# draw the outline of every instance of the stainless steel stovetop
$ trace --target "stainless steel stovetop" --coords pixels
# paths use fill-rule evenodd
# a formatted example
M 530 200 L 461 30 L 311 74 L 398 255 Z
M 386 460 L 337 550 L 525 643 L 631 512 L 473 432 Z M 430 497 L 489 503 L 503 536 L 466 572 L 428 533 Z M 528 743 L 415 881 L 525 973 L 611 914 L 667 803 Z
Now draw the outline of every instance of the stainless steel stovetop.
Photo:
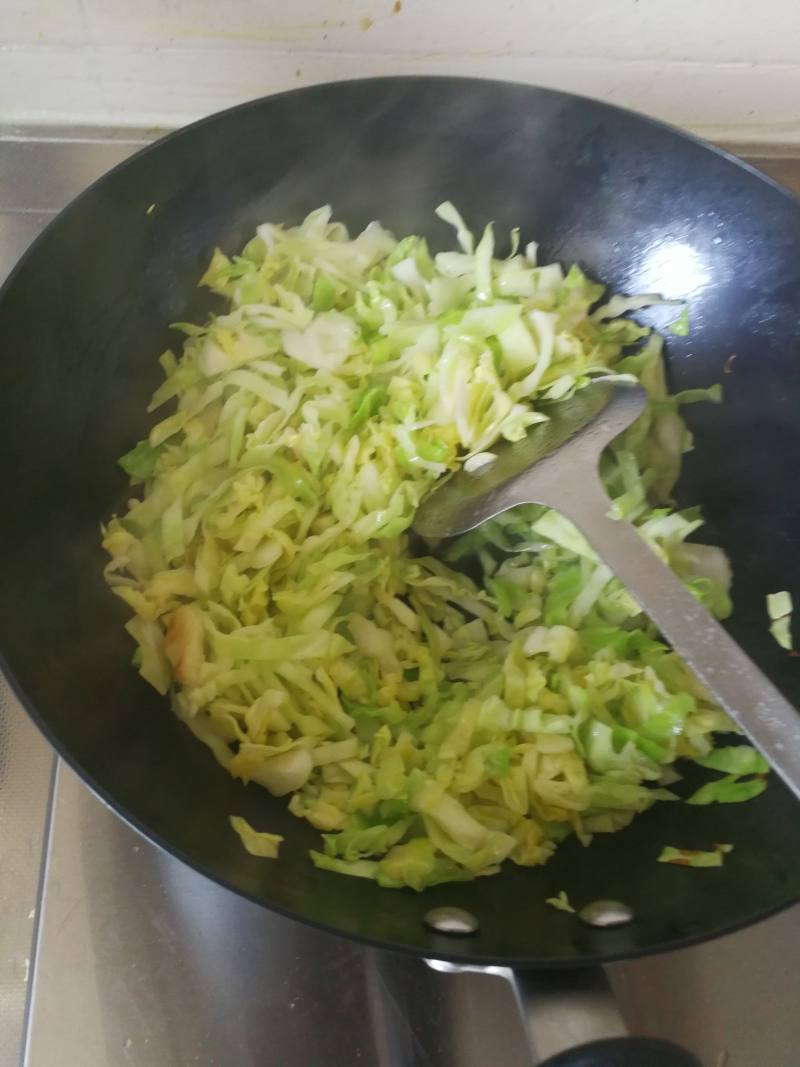
M 481 1067 L 498 1062 L 521 1067 L 531 1062 L 511 992 L 502 978 L 490 975 L 437 973 L 420 961 L 360 947 L 271 914 L 215 886 L 142 840 L 87 790 L 71 770 L 56 760 L 0 677 L 0 1067 L 279 1067 Z M 693 1050 L 707 1067 L 799 1067 L 800 1058 L 800 907 L 749 930 L 695 949 L 608 968 L 632 1031 L 667 1037 Z M 51 216 L 91 181 L 160 132 L 58 129 L 0 130 L 0 281 Z M 800 191 L 800 160 L 762 148 L 754 162 Z

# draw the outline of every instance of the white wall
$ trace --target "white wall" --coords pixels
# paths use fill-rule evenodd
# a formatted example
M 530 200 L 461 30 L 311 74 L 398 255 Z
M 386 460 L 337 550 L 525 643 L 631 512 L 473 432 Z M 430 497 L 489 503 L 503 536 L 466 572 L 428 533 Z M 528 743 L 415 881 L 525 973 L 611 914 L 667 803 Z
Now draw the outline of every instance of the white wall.
M 642 110 L 715 138 L 736 141 L 800 141 L 800 3 L 796 0 L 405 0 L 157 0 L 0 0 L 0 121 L 118 123 L 149 126 L 179 124 L 246 99 L 300 85 L 362 75 L 405 73 L 451 73 L 507 78 L 574 90 Z

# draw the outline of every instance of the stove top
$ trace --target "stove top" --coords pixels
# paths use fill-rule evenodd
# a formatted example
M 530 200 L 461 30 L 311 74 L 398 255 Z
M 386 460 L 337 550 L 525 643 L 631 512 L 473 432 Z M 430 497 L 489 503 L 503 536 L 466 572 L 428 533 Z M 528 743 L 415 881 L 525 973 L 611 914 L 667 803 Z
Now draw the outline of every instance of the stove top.
M 56 759 L 0 677 L 0 1067 L 232 1067 L 435 1067 L 485 1067 L 486 1063 L 530 1064 L 529 1051 L 509 985 L 497 974 L 441 974 L 419 960 L 366 948 L 279 917 L 214 885 L 144 841 L 88 791 L 72 771 Z M 692 949 L 607 968 L 631 1031 L 669 1038 L 697 1053 L 705 1067 L 796 1067 L 800 1060 L 800 906 L 747 931 Z M 154 138 L 160 131 L 41 128 L 0 130 L 0 281 L 50 218 L 92 180 Z M 800 191 L 800 159 L 764 147 L 748 152 L 754 163 Z

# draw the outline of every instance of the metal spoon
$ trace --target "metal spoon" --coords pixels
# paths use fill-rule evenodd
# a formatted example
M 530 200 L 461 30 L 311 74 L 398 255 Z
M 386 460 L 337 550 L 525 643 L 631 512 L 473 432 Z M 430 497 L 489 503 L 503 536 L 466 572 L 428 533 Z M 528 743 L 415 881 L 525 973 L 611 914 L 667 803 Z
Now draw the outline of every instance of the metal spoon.
M 572 399 L 552 404 L 549 421 L 534 425 L 524 440 L 495 448 L 496 459 L 473 473 L 458 471 L 442 483 L 419 507 L 413 529 L 428 540 L 461 534 L 521 503 L 538 503 L 551 507 L 573 522 L 630 592 L 661 633 L 800 799 L 800 716 L 715 619 L 695 599 L 672 570 L 663 564 L 629 522 L 610 516 L 610 501 L 600 481 L 598 466 L 602 451 L 641 415 L 648 399 L 640 385 L 600 382 L 578 391 Z

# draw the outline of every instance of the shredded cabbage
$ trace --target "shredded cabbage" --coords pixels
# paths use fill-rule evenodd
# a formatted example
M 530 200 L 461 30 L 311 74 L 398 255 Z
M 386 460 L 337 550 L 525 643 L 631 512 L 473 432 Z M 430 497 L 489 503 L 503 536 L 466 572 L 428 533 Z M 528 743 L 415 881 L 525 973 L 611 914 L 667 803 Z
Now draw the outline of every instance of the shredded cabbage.
M 649 408 L 603 458 L 602 474 L 616 513 L 628 518 L 699 599 L 720 617 L 729 612 L 729 567 L 720 549 L 686 541 L 703 522 L 697 509 L 674 511 L 671 494 L 691 438 L 677 410 L 681 402 L 719 398 L 715 389 L 670 397 L 666 391 L 661 337 L 620 314 L 656 298 L 612 298 L 593 312 L 604 291 L 576 266 L 537 265 L 535 244 L 499 260 L 490 225 L 477 242 L 452 204 L 437 213 L 455 227 L 459 250 L 431 254 L 423 237 L 396 239 L 375 221 L 353 240 L 325 206 L 294 227 L 264 224 L 238 257 L 216 250 L 202 281 L 228 305 L 202 325 L 175 324 L 185 336 L 182 351 L 161 356 L 165 377 L 149 408 L 174 407 L 120 462 L 141 492 L 104 529 L 107 583 L 134 613 L 127 627 L 138 647 L 134 659 L 144 679 L 171 698 L 175 712 L 233 776 L 289 798 L 290 811 L 323 832 L 323 847 L 310 855 L 320 868 L 414 889 L 495 873 L 506 860 L 527 866 L 545 863 L 563 838 L 619 830 L 656 801 L 675 802 L 673 764 L 680 756 L 709 761 L 716 733 L 734 729 L 573 525 L 542 507 L 520 507 L 441 547 L 418 545 L 407 534 L 420 500 L 448 470 L 490 462 L 495 442 L 520 439 L 543 416 L 539 400 L 564 398 L 609 373 L 636 376 L 651 396 Z M 234 818 L 234 827 L 252 853 L 273 857 L 280 841 Z
M 679 866 L 699 868 L 722 867 L 725 855 L 733 851 L 733 844 L 715 844 L 711 850 L 684 849 L 666 846 L 658 857 L 658 862 L 667 863 Z
M 284 838 L 279 835 L 256 831 L 242 816 L 231 816 L 229 820 L 234 831 L 238 834 L 244 847 L 250 854 L 260 858 L 277 858 L 279 853 L 279 847 Z
M 667 328 L 672 334 L 679 336 L 687 336 L 690 326 L 688 314 L 688 308 L 684 305 L 677 320 L 670 324 Z
M 762 755 L 750 745 L 742 745 L 718 748 L 705 757 L 701 758 L 696 761 L 702 767 L 738 776 L 766 773 L 769 769 L 768 763 Z
M 562 890 L 556 896 L 552 897 L 546 898 L 545 903 L 557 910 L 560 910 L 569 913 L 575 913 L 575 909 L 570 902 L 566 891 Z
M 770 633 L 779 645 L 787 651 L 791 651 L 793 647 L 791 632 L 793 605 L 791 594 L 785 590 L 767 595 L 767 611 L 770 621 Z
M 715 803 L 740 803 L 753 799 L 761 794 L 765 789 L 767 783 L 763 777 L 755 777 L 742 780 L 738 775 L 727 775 L 721 779 L 707 783 L 701 787 L 687 799 L 687 803 L 696 806 L 703 806 Z

